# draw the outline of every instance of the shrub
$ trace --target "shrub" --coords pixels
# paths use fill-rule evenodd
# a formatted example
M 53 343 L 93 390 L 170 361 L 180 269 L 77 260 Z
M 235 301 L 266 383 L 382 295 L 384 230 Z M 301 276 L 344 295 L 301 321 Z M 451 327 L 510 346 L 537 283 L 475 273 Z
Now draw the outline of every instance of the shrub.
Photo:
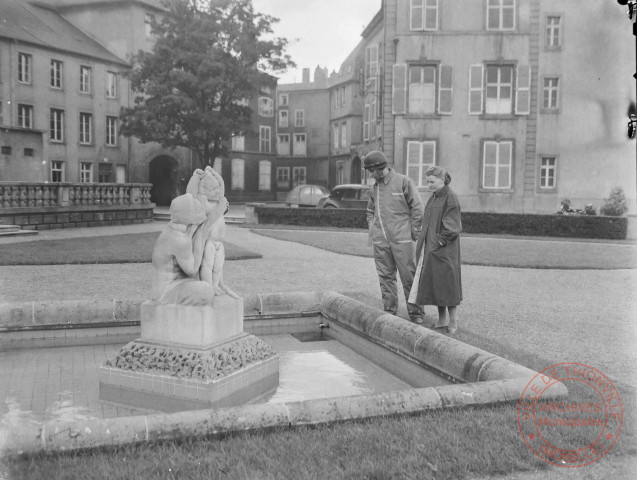
M 624 192 L 622 188 L 618 186 L 612 189 L 608 198 L 604 198 L 604 203 L 600 209 L 600 214 L 610 216 L 620 216 L 624 214 L 628 209 L 626 198 Z

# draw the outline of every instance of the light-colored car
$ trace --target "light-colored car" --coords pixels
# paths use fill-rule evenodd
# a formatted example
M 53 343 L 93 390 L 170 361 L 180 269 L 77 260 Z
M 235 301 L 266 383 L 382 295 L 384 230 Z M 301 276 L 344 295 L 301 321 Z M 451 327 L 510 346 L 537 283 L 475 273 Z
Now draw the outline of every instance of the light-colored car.
M 318 185 L 300 185 L 295 187 L 286 195 L 285 202 L 286 206 L 299 207 L 315 207 L 322 198 L 329 196 L 329 190 L 325 187 Z
M 343 184 L 333 188 L 329 196 L 320 200 L 316 208 L 358 208 L 356 209 L 366 208 L 368 199 L 370 198 L 371 186 L 358 184 Z

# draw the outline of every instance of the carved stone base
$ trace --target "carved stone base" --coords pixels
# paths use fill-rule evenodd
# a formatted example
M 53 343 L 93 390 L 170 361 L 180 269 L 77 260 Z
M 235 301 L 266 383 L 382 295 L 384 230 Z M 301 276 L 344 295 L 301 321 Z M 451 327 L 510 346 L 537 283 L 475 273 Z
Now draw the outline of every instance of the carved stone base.
M 196 409 L 220 408 L 253 402 L 274 391 L 279 384 L 279 357 L 268 345 L 253 335 L 245 333 L 211 349 L 192 349 L 167 346 L 138 340 L 125 345 L 116 356 L 100 367 L 100 399 L 139 408 L 171 412 Z
M 275 390 L 279 381 L 279 358 L 269 345 L 253 335 L 243 332 L 243 298 L 235 299 L 225 295 L 216 297 L 212 306 L 165 305 L 154 302 L 144 302 L 141 307 L 141 338 L 127 344 L 100 368 L 100 399 L 140 408 L 170 412 L 195 409 L 235 406 L 252 402 Z

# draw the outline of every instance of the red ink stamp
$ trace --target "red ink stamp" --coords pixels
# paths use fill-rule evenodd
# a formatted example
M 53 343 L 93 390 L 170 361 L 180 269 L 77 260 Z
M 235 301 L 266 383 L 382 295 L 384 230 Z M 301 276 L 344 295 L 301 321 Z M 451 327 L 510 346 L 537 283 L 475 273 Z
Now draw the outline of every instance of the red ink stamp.
M 550 464 L 563 467 L 581 467 L 592 463 L 603 457 L 616 442 L 622 427 L 623 413 L 621 399 L 617 390 L 609 378 L 593 367 L 579 363 L 561 363 L 547 368 L 538 373 L 525 387 L 518 404 L 518 424 L 524 441 L 535 455 Z M 568 388 L 568 395 L 560 399 L 558 384 Z

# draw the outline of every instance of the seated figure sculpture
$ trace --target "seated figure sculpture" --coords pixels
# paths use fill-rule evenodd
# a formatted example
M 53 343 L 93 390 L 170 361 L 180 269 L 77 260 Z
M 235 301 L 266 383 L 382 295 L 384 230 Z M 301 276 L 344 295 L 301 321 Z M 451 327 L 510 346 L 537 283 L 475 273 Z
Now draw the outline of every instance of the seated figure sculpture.
M 162 303 L 173 303 L 189 305 L 210 305 L 213 297 L 209 284 L 196 278 L 202 261 L 205 243 L 200 239 L 195 243 L 193 237 L 196 231 L 206 220 L 205 207 L 192 195 L 186 194 L 175 198 L 171 203 L 170 208 L 171 221 L 164 229 L 156 241 L 152 255 L 152 262 L 154 270 L 153 285 L 153 300 Z
M 223 241 L 225 234 L 225 221 L 223 216 L 227 207 L 227 201 L 224 196 L 225 191 L 223 178 L 211 167 L 207 166 L 205 170 L 196 169 L 185 191 L 197 198 L 206 211 L 206 220 L 196 231 L 193 238 L 195 244 L 204 243 L 203 257 L 199 271 L 199 278 L 212 286 L 214 295 L 228 295 L 233 298 L 240 298 L 237 294 L 225 285 L 223 278 L 223 267 L 225 259 L 225 252 Z
M 225 222 L 223 218 L 227 204 L 224 194 L 223 180 L 210 166 L 205 171 L 197 169 L 188 184 L 187 193 L 174 199 L 170 205 L 171 221 L 161 233 L 155 244 L 152 256 L 152 261 L 155 274 L 153 281 L 153 299 L 161 304 L 212 305 L 215 296 L 228 295 L 233 298 L 240 297 L 223 283 L 223 266 L 225 258 L 223 239 L 225 232 Z

